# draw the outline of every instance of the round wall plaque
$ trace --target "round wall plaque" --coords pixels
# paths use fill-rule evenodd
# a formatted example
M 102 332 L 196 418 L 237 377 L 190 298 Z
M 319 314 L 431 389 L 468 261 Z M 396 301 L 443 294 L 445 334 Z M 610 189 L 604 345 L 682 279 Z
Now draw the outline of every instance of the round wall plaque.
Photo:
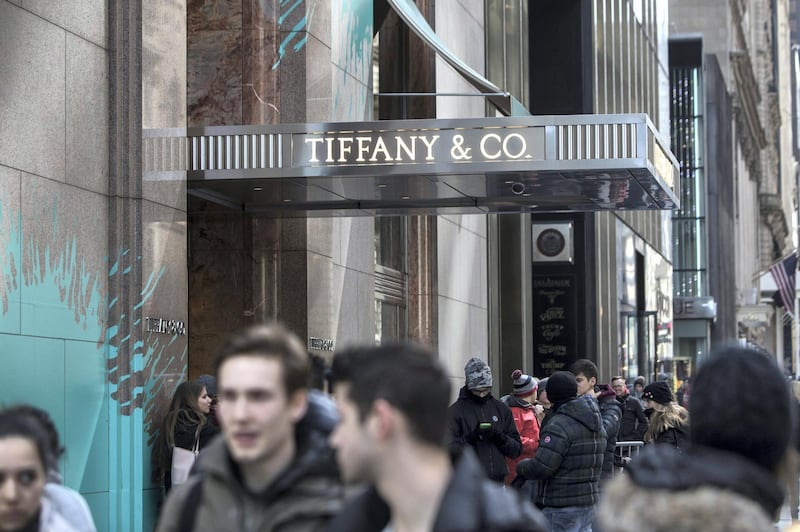
M 564 250 L 566 243 L 564 236 L 561 232 L 555 229 L 546 229 L 538 236 L 536 245 L 539 252 L 548 257 L 554 257 L 560 254 Z

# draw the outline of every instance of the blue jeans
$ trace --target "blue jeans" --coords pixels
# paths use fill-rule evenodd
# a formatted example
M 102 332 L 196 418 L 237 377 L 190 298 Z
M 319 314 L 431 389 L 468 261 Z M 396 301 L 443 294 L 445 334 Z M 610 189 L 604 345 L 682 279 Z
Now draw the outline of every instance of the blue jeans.
M 542 510 L 549 523 L 551 532 L 592 532 L 592 526 L 595 514 L 593 506 L 575 506 L 573 507 L 546 507 Z

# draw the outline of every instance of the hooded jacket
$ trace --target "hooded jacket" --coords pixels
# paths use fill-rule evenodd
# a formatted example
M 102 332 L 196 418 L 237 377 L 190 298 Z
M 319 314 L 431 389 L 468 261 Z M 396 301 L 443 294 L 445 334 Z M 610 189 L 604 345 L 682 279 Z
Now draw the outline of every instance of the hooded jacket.
M 506 485 L 509 485 L 516 475 L 516 464 L 520 461 L 524 459 L 533 457 L 539 444 L 540 430 L 540 423 L 535 413 L 534 406 L 530 403 L 513 395 L 507 395 L 500 399 L 509 407 L 521 440 L 522 448 L 521 452 L 517 458 L 505 458 L 509 473 L 505 478 Z
M 673 532 L 677 530 L 688 532 L 758 532 L 774 530 L 774 521 L 783 503 L 784 497 L 783 488 L 774 475 L 762 467 L 738 454 L 697 446 L 691 447 L 682 454 L 671 446 L 654 445 L 646 447 L 626 469 L 627 474 L 618 476 L 606 485 L 603 498 L 598 507 L 598 518 L 603 532 L 631 532 L 645 530 L 653 532 Z
M 228 451 L 224 438 L 217 438 L 198 458 L 194 472 L 184 484 L 174 489 L 166 500 L 157 528 L 157 532 L 188 532 L 182 524 L 185 504 L 191 504 L 199 485 L 203 484 L 193 514 L 194 532 L 233 530 L 244 532 L 314 532 L 320 530 L 342 507 L 344 492 L 338 478 L 334 454 L 328 445 L 326 432 L 299 423 L 295 430 L 297 445 L 295 459 L 272 483 L 260 492 L 254 493 L 245 486 L 239 472 Z
M 437 513 L 432 532 L 545 532 L 548 528 L 544 516 L 539 512 L 515 490 L 506 490 L 495 482 L 487 480 L 480 464 L 471 450 L 467 449 L 454 455 L 454 468 Z M 324 532 L 380 532 L 385 530 L 390 518 L 389 508 L 373 485 L 350 502 L 336 519 L 329 524 Z
M 517 466 L 517 473 L 527 480 L 539 480 L 536 502 L 541 507 L 593 506 L 597 501 L 599 492 L 599 483 L 607 442 L 607 435 L 603 425 L 597 401 L 587 394 L 553 407 L 555 411 L 550 421 L 542 427 L 539 446 L 534 458 L 521 461 Z
M 42 502 L 42 511 L 40 521 L 40 531 L 75 530 L 79 532 L 96 532 L 96 527 L 90 510 L 86 501 L 81 494 L 72 489 L 56 483 L 48 482 L 44 487 Z M 66 525 L 59 524 L 62 519 Z
M 488 477 L 493 480 L 502 482 L 508 472 L 505 457 L 514 458 L 520 455 L 523 446 L 511 412 L 506 405 L 489 394 L 482 398 L 469 391 L 466 386 L 461 389 L 458 399 L 449 409 L 449 420 L 450 450 L 456 452 L 468 445 L 473 448 Z M 472 445 L 467 441 L 470 434 L 477 429 L 479 424 L 485 422 L 492 424 L 491 431 L 499 433 L 499 443 L 493 441 L 488 432 Z

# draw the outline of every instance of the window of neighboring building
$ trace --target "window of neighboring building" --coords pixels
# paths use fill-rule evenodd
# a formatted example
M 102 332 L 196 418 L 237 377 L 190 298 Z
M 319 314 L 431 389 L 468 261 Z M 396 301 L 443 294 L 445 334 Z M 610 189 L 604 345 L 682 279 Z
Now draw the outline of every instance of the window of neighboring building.
M 701 42 L 696 40 L 670 42 L 670 67 L 672 150 L 679 162 L 681 185 L 680 209 L 673 211 L 673 244 L 674 258 L 673 267 L 674 281 L 673 288 L 675 297 L 699 297 L 707 294 L 706 191 L 704 156 L 705 151 L 704 137 Z

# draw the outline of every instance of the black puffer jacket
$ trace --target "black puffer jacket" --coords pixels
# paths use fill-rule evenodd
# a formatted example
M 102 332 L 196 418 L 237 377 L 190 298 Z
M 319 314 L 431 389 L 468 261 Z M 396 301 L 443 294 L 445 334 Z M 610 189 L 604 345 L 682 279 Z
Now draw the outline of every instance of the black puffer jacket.
M 539 447 L 533 459 L 523 460 L 517 466 L 517 474 L 528 480 L 540 480 L 535 502 L 542 507 L 592 506 L 598 501 L 599 483 L 607 442 L 607 435 L 603 425 L 597 401 L 592 397 L 584 395 L 558 406 L 551 420 L 542 428 Z
M 472 451 L 468 449 L 454 457 L 454 469 L 436 516 L 432 532 L 545 532 L 548 528 L 544 516 L 538 511 L 515 490 L 509 490 L 498 484 L 487 480 L 477 459 Z M 390 518 L 389 508 L 374 487 L 370 487 L 350 502 L 345 508 L 326 528 L 324 532 L 380 532 L 385 530 Z
M 522 447 L 521 439 L 515 425 L 512 414 L 508 406 L 496 399 L 490 394 L 482 398 L 477 396 L 463 386 L 456 402 L 449 408 L 450 447 L 453 452 L 459 451 L 466 446 L 473 448 L 488 477 L 493 480 L 502 482 L 508 473 L 505 457 L 516 458 L 521 453 Z M 479 424 L 485 422 L 493 424 L 491 430 L 501 434 L 497 439 L 490 438 L 488 431 L 473 444 L 469 442 L 470 434 L 477 429 Z
M 784 492 L 775 475 L 740 455 L 718 450 L 695 446 L 689 447 L 685 453 L 679 453 L 671 446 L 654 445 L 646 447 L 626 468 L 628 474 L 615 477 L 605 488 L 603 498 L 598 507 L 598 519 L 603 531 L 630 532 L 645 530 L 657 532 L 692 531 L 715 532 L 759 532 L 775 530 L 774 522 L 783 503 Z

